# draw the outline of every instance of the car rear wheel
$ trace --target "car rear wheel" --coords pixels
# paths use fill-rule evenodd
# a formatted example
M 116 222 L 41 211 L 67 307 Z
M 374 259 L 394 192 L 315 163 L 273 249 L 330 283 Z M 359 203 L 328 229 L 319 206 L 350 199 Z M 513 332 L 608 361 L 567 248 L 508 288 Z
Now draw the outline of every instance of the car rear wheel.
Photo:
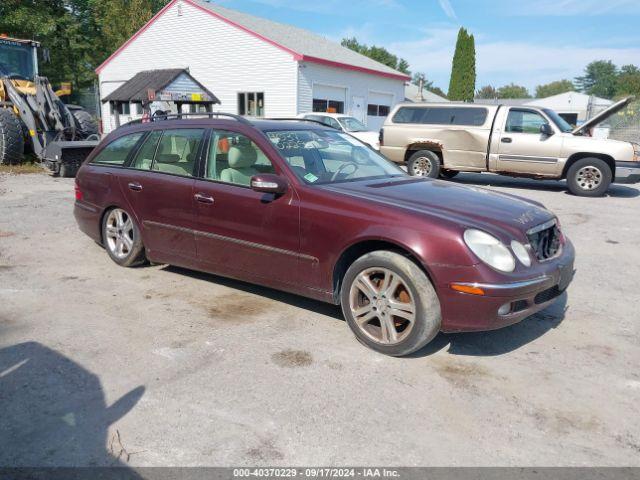
M 440 159 L 437 154 L 431 151 L 423 150 L 412 154 L 407 164 L 409 174 L 413 176 L 420 176 L 432 178 L 438 178 L 441 168 L 441 164 Z
M 359 341 L 370 348 L 381 353 L 393 356 L 407 355 L 421 348 L 434 338 L 440 330 L 441 320 L 440 304 L 434 288 L 426 275 L 416 264 L 406 257 L 398 253 L 390 251 L 375 251 L 358 258 L 346 272 L 341 289 L 341 301 L 343 313 L 351 329 Z
M 112 208 L 105 216 L 103 221 L 102 232 L 103 244 L 112 260 L 118 264 L 125 267 L 135 266 L 143 263 L 146 259 L 140 233 L 135 222 L 129 213 L 122 209 L 118 208 Z
M 609 165 L 604 161 L 598 158 L 583 158 L 572 164 L 567 172 L 566 180 L 569 191 L 573 194 L 579 196 L 595 197 L 604 195 L 610 185 L 613 176 Z

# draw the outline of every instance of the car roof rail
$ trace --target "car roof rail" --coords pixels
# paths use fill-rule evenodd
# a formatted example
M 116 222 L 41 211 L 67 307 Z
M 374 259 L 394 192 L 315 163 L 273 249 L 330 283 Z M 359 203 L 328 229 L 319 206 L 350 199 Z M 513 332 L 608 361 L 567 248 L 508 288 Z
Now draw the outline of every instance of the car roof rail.
M 323 126 L 326 127 L 335 129 L 336 128 L 332 126 L 320 121 L 311 119 L 294 117 L 290 118 L 284 118 L 280 117 L 282 118 L 262 118 L 262 120 L 277 121 L 298 121 L 315 123 Z
M 228 117 L 246 125 L 253 125 L 249 120 L 242 116 L 234 114 L 222 112 L 201 112 L 197 113 L 174 113 L 154 115 L 147 118 L 143 118 L 132 120 L 124 125 L 132 125 L 144 123 L 149 123 L 180 119 L 189 119 L 189 117 L 198 118 L 211 118 Z

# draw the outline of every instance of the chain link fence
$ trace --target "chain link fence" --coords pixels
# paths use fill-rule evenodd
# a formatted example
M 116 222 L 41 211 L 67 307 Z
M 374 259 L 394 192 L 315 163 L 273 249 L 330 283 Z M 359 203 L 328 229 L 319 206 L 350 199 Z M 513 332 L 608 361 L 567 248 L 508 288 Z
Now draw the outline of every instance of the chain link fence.
M 609 123 L 610 130 L 609 133 L 609 138 L 640 144 L 640 100 L 635 100 L 624 109 L 611 117 L 610 116 Z

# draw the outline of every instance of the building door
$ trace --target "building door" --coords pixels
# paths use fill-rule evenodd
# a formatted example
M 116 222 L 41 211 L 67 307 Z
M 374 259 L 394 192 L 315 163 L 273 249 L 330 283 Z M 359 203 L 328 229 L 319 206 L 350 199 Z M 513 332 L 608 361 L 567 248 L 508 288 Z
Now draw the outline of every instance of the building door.
M 341 113 L 345 113 L 346 96 L 347 88 L 315 83 L 313 86 L 313 111 L 316 112 Z
M 357 96 L 353 96 L 352 98 L 351 115 L 361 122 L 366 124 L 365 111 L 365 101 L 364 97 Z

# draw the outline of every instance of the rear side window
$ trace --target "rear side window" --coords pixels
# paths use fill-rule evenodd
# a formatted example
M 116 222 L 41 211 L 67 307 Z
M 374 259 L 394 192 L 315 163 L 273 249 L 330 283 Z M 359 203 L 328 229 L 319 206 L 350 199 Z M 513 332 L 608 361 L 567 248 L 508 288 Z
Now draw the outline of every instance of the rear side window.
M 125 162 L 129 154 L 137 144 L 145 132 L 139 132 L 120 137 L 107 145 L 91 162 L 93 164 L 102 164 L 107 165 L 122 166 Z
M 179 175 L 188 176 L 193 176 L 193 172 L 197 157 L 198 149 L 204 133 L 204 129 L 176 129 L 174 130 L 166 130 L 160 139 L 152 166 L 152 170 Z
M 482 126 L 485 122 L 488 114 L 487 110 L 483 108 L 463 107 L 401 107 L 395 114 L 393 118 L 393 123 L 406 124 L 422 124 L 445 125 Z
M 157 130 L 151 132 L 144 141 L 144 142 L 136 154 L 131 164 L 131 167 L 137 169 L 150 170 L 152 165 L 153 159 L 160 139 L 162 135 L 162 130 Z

